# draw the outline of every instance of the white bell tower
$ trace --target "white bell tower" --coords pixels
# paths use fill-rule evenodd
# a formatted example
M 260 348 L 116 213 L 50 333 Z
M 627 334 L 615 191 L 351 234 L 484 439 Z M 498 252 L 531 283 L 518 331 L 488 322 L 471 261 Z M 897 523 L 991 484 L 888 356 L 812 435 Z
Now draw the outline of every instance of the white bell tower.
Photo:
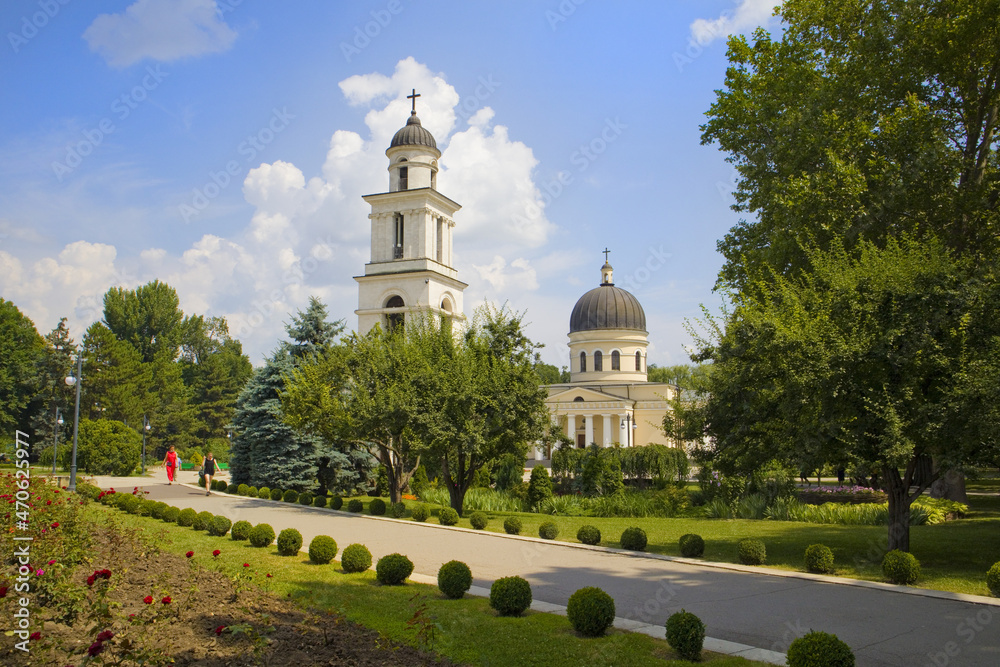
M 365 266 L 365 274 L 354 278 L 359 283 L 358 332 L 363 335 L 377 324 L 389 329 L 404 321 L 409 313 L 428 311 L 462 322 L 466 319 L 463 310 L 463 292 L 467 285 L 457 279 L 457 272 L 452 265 L 452 246 L 453 216 L 462 207 L 437 191 L 438 160 L 441 154 L 431 133 L 423 128 L 415 110 L 417 95 L 414 89 L 409 97 L 414 105 L 406 125 L 395 134 L 387 151 L 389 179 L 389 191 L 362 197 L 371 207 L 371 260 Z

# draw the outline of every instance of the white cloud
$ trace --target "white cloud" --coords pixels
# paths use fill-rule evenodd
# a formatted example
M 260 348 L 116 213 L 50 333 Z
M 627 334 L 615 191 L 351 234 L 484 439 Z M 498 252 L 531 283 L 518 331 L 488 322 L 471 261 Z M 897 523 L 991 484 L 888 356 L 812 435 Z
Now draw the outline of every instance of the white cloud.
M 215 0 L 138 0 L 119 14 L 100 14 L 82 34 L 91 50 L 99 53 L 111 66 L 121 68 L 147 58 L 165 62 L 224 51 L 230 48 L 238 35 L 222 18 Z
M 717 19 L 696 19 L 690 26 L 692 41 L 703 46 L 720 39 L 724 39 L 733 34 L 746 32 L 762 25 L 766 25 L 771 18 L 775 6 L 781 4 L 781 0 L 739 0 L 739 4 L 732 10 L 725 10 Z
M 493 290 L 501 293 L 514 291 L 519 292 L 538 290 L 537 276 L 529 261 L 523 258 L 516 259 L 509 263 L 497 254 L 489 265 L 473 265 L 472 268 L 478 273 L 479 277 L 489 283 Z

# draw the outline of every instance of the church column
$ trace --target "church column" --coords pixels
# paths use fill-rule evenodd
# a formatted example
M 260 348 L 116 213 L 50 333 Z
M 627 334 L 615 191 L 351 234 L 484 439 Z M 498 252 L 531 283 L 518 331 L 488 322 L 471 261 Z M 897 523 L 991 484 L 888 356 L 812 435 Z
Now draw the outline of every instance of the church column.
M 594 440 L 594 432 L 593 415 L 585 415 L 585 446 L 589 446 Z
M 567 437 L 573 441 L 573 446 L 576 446 L 576 414 L 567 414 L 567 420 L 566 433 Z
M 609 447 L 612 441 L 611 436 L 612 429 L 611 424 L 611 419 L 612 415 L 608 414 L 603 414 L 603 433 L 602 435 L 604 447 Z

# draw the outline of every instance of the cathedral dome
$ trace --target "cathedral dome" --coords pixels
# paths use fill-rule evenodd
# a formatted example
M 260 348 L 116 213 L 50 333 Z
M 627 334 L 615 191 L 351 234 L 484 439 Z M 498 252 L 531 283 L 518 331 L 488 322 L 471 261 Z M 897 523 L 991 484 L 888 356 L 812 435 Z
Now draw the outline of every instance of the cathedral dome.
M 390 148 L 402 146 L 425 146 L 437 150 L 436 141 L 430 132 L 421 126 L 421 122 L 414 111 L 413 110 L 405 126 L 396 132 L 390 144 Z
M 570 321 L 570 333 L 608 329 L 627 329 L 646 332 L 646 318 L 642 307 L 634 295 L 623 289 L 615 287 L 611 279 L 612 274 L 610 265 L 606 263 L 602 269 L 603 281 L 600 286 L 585 293 L 577 302 L 572 311 Z

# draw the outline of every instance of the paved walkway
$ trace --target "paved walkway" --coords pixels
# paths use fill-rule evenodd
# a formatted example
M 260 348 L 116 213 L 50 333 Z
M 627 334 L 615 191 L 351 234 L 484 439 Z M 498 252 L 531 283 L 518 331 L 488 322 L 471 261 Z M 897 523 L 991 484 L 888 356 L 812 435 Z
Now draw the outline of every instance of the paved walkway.
M 843 585 L 822 577 L 728 565 L 719 567 L 673 559 L 467 530 L 330 511 L 256 499 L 219 495 L 207 496 L 192 486 L 166 484 L 161 472 L 143 483 L 151 498 L 224 515 L 234 521 L 268 522 L 277 530 L 292 526 L 302 533 L 305 545 L 318 533 L 333 536 L 341 548 L 356 541 L 366 544 L 375 558 L 397 551 L 411 557 L 418 575 L 435 576 L 442 563 L 456 558 L 467 563 L 475 575 L 474 585 L 486 588 L 499 576 L 521 575 L 531 583 L 535 600 L 563 606 L 574 591 L 587 585 L 600 586 L 615 598 L 619 617 L 661 628 L 670 614 L 683 608 L 696 614 L 706 623 L 709 636 L 783 654 L 792 640 L 812 629 L 835 633 L 853 648 L 860 667 L 875 666 L 919 667 L 952 665 L 994 667 L 1000 664 L 1000 601 L 952 594 L 913 594 L 904 589 L 880 584 Z M 131 490 L 139 478 L 96 480 L 104 488 L 117 481 L 117 488 Z

